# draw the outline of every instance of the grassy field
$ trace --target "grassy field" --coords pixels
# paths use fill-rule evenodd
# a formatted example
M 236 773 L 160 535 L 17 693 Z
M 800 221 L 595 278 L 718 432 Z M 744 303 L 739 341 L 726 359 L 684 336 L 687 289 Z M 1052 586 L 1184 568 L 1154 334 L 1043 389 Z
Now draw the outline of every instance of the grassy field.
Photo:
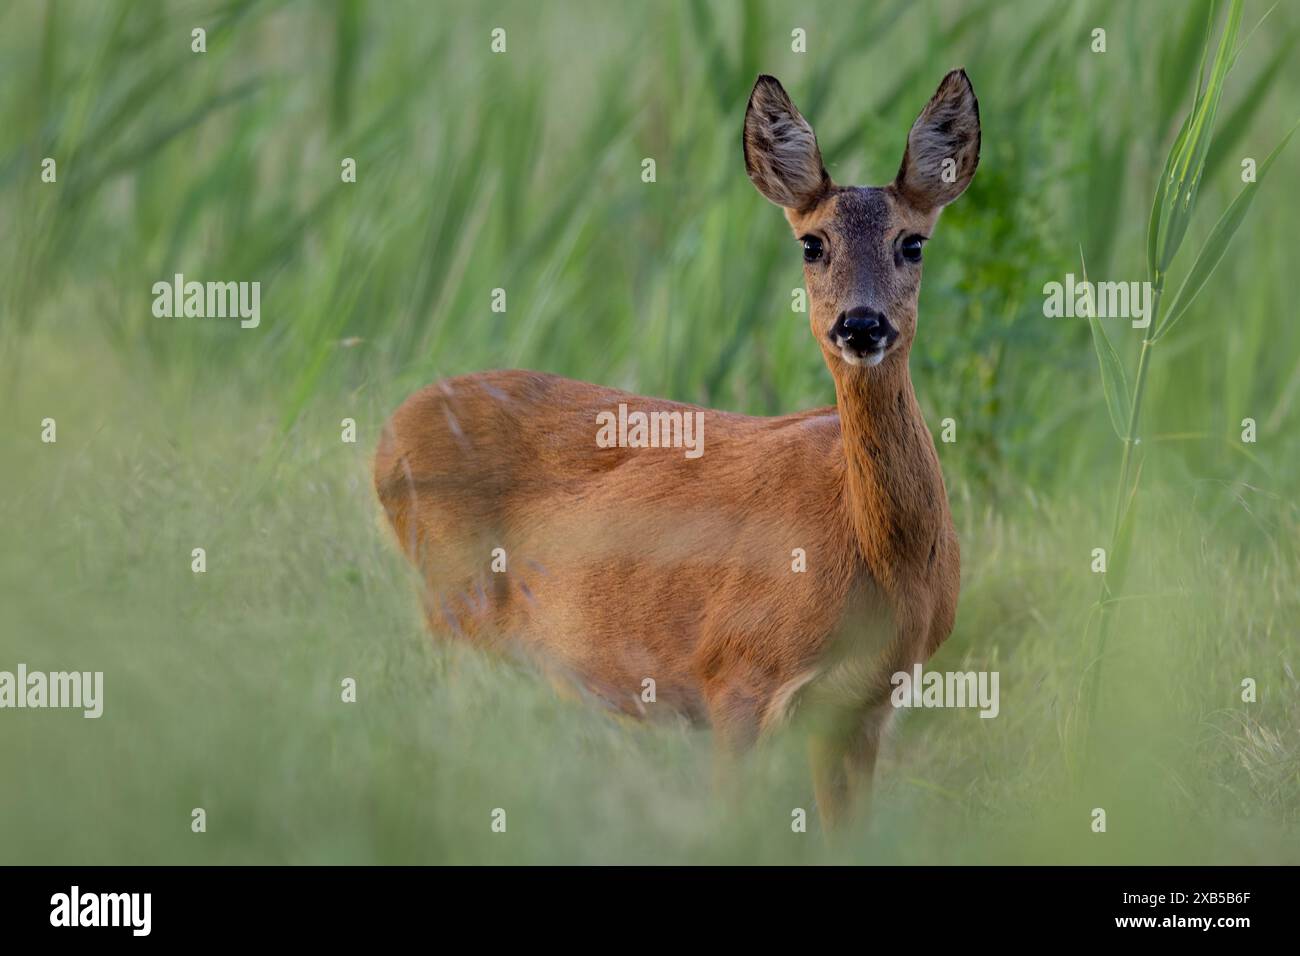
M 1300 339 L 1294 259 L 1300 143 L 1285 149 L 1205 292 L 1157 351 L 1142 410 L 1142 496 L 1129 581 L 1108 643 L 1091 767 L 1079 757 L 1078 731 L 1099 587 L 1090 552 L 1108 541 L 1119 457 L 1086 320 L 1044 318 L 1042 286 L 1086 265 L 1091 278 L 1144 280 L 1147 213 L 1165 155 L 1192 103 L 1208 8 L 1200 3 L 880 2 L 846 17 L 840 3 L 690 3 L 30 2 L 0 7 L 0 607 L 0 667 L 105 672 L 105 714 L 0 710 L 0 863 L 733 863 L 1300 862 Z M 369 459 L 384 419 L 409 391 L 441 376 L 493 367 L 523 367 L 757 415 L 833 402 L 831 379 L 790 294 L 802 281 L 798 252 L 781 217 L 744 177 L 739 125 L 755 73 L 776 73 L 814 124 L 837 181 L 882 183 L 894 175 L 909 124 L 946 70 L 965 65 L 980 98 L 984 154 L 973 186 L 944 216 L 929 249 L 911 374 L 930 425 L 955 417 L 959 440 L 939 447 L 963 550 L 963 589 L 956 630 L 931 666 L 1000 671 L 1001 715 L 926 710 L 903 715 L 881 762 L 876 813 L 830 840 L 791 831 L 791 809 L 813 807 L 801 740 L 779 735 L 753 754 L 730 793 L 713 790 L 709 732 L 671 724 L 634 728 L 556 695 L 524 669 L 428 638 L 409 571 L 387 535 L 369 480 Z M 1241 185 L 1241 159 L 1262 161 L 1298 118 L 1300 10 L 1250 1 L 1186 245 L 1194 254 Z M 153 316 L 152 284 L 174 275 L 262 282 L 261 323 Z M 1143 333 L 1115 319 L 1106 330 L 1130 370 Z M 807 30 L 808 53 L 791 52 L 792 29 Z M 490 831 L 492 809 L 508 811 L 507 833 Z M 492 28 L 506 29 L 506 53 L 490 52 Z M 357 421 L 357 443 L 340 441 L 342 419 Z M 342 158 L 356 159 L 356 183 L 341 182 Z M 191 29 L 203 26 L 207 52 L 191 52 Z M 43 158 L 57 160 L 57 182 L 41 182 Z M 1095 807 L 1107 810 L 1107 833 L 1090 830 Z M 57 443 L 41 442 L 43 419 L 57 421 Z M 207 572 L 190 571 L 195 547 L 206 549 Z M 507 290 L 507 312 L 491 311 L 494 288 Z M 346 677 L 358 682 L 355 704 L 339 698 Z M 1258 700 L 1242 702 L 1242 679 L 1257 681 Z M 656 159 L 656 182 L 642 182 L 643 158 Z

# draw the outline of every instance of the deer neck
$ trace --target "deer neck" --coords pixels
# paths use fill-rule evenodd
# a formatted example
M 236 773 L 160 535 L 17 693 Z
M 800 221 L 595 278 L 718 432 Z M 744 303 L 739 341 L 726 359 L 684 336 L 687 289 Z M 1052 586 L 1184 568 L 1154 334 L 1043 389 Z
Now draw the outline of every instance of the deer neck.
M 917 404 L 907 365 L 907 354 L 899 352 L 872 369 L 850 366 L 837 359 L 831 359 L 845 456 L 844 506 L 865 562 L 878 583 L 894 593 L 931 567 L 948 514 L 945 490 L 932 439 Z

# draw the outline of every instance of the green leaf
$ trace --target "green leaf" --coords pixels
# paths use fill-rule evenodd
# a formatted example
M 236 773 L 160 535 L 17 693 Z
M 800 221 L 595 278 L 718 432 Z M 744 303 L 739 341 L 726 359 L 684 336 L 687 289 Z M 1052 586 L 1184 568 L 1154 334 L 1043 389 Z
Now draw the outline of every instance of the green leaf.
M 1126 376 L 1118 355 L 1099 319 L 1090 315 L 1089 320 L 1094 346 L 1098 356 L 1103 388 L 1113 427 L 1117 437 L 1124 439 L 1131 411 L 1131 403 Z
M 1227 22 L 1221 35 L 1208 82 L 1203 91 L 1198 91 L 1197 106 L 1194 112 L 1187 148 L 1180 158 L 1177 171 L 1179 180 L 1184 183 L 1194 183 L 1198 176 L 1208 150 L 1214 123 L 1229 67 L 1234 58 L 1233 52 L 1242 14 L 1242 0 L 1232 0 Z
M 1256 194 L 1272 164 L 1300 125 L 1299 120 L 1269 155 L 1258 170 L 1256 181 L 1245 185 L 1215 225 L 1153 337 L 1153 341 L 1158 341 L 1187 310 L 1224 255 L 1228 245 L 1247 214 Z
M 1090 303 L 1088 319 L 1094 345 L 1098 358 L 1104 396 L 1116 435 L 1122 439 L 1126 436 L 1131 409 L 1131 400 L 1126 375 L 1120 358 L 1095 312 L 1095 303 Z M 1081 266 L 1084 282 L 1088 282 L 1086 265 L 1081 248 Z
M 1147 258 L 1149 278 L 1154 282 L 1159 262 L 1159 237 L 1169 208 L 1165 201 L 1168 186 L 1172 177 L 1171 171 L 1176 159 L 1183 147 L 1191 120 L 1192 111 L 1184 119 L 1177 136 L 1168 154 L 1158 182 L 1156 194 L 1154 198 L 1148 227 Z
M 1166 244 L 1161 238 L 1167 235 L 1175 203 L 1167 199 L 1170 188 L 1176 186 L 1175 167 L 1183 153 L 1190 128 L 1194 118 L 1200 109 L 1204 92 L 1205 68 L 1212 39 L 1217 8 L 1217 4 L 1212 0 L 1208 6 L 1201 57 L 1196 73 L 1196 81 L 1192 106 L 1184 118 L 1168 154 L 1160 176 L 1148 226 L 1148 274 L 1151 281 L 1157 281 L 1157 272 L 1162 272 L 1169 257 L 1163 257 L 1162 250 Z
M 1213 26 L 1212 18 L 1207 24 L 1206 14 L 1199 5 L 1189 3 L 1184 21 L 1179 30 L 1169 32 L 1162 46 L 1156 86 L 1158 130 L 1161 134 L 1167 130 L 1185 91 L 1186 77 L 1192 74 L 1192 69 L 1197 57 L 1207 46 L 1206 34 Z M 1058 15 L 1054 10 L 1053 17 Z
M 1190 127 L 1166 186 L 1163 201 L 1168 208 L 1161 221 L 1167 225 L 1160 230 L 1157 268 L 1163 273 L 1178 251 L 1192 215 L 1213 131 L 1215 119 L 1241 20 L 1242 10 L 1241 0 L 1233 0 L 1215 56 L 1210 78 L 1193 111 Z
M 1243 40 L 1234 52 L 1228 66 L 1229 73 L 1234 69 L 1241 52 L 1249 45 L 1249 41 L 1263 24 L 1271 15 L 1276 8 L 1278 4 L 1274 3 L 1264 14 Z
M 1293 31 L 1282 40 L 1270 61 L 1259 73 L 1232 113 L 1221 123 L 1219 132 L 1215 137 L 1206 160 L 1203 177 L 1210 180 L 1225 160 L 1230 156 L 1236 155 L 1237 146 L 1249 128 L 1258 110 L 1267 99 L 1267 94 L 1281 68 L 1289 61 L 1291 50 L 1300 31 Z

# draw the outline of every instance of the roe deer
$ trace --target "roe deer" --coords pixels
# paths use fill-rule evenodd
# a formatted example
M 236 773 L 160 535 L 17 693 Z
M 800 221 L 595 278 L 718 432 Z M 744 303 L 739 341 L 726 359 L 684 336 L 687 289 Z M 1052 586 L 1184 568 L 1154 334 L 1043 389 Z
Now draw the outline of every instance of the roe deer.
M 775 78 L 760 75 L 749 99 L 742 133 L 748 175 L 761 194 L 782 208 L 802 248 L 812 330 L 834 381 L 836 405 L 768 419 L 715 411 L 528 371 L 491 371 L 444 380 L 410 396 L 387 424 L 374 461 L 375 486 L 398 540 L 422 576 L 429 627 L 501 651 L 523 651 L 554 678 L 633 716 L 662 708 L 711 723 L 725 753 L 745 747 L 800 705 L 822 718 L 810 725 L 814 789 L 824 825 L 844 817 L 857 790 L 868 790 L 880 738 L 890 712 L 890 676 L 927 660 L 953 628 L 959 584 L 959 551 L 935 446 L 917 403 L 908 371 L 921 275 L 921 249 L 944 206 L 962 194 L 976 170 L 980 145 L 979 106 L 965 71 L 949 72 L 910 130 L 900 170 L 886 187 L 837 187 L 826 172 L 813 131 Z M 675 423 L 702 411 L 707 439 L 698 458 L 665 448 L 603 447 L 595 441 L 600 419 L 622 405 Z M 654 703 L 642 702 L 646 678 L 654 680 Z

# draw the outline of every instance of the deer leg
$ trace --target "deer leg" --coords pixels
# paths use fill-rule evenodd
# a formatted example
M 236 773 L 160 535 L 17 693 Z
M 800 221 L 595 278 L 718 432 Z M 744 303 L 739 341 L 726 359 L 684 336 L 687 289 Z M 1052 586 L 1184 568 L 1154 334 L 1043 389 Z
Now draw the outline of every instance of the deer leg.
M 746 694 L 723 689 L 710 696 L 707 701 L 709 716 L 715 739 L 713 766 L 713 793 L 728 803 L 740 798 L 740 762 L 742 755 L 752 747 L 760 734 L 761 708 L 758 699 Z
M 719 750 L 730 755 L 737 756 L 751 749 L 757 739 L 759 731 L 759 714 L 757 708 L 738 711 L 730 710 L 725 713 L 712 715 L 712 722 Z
M 846 765 L 847 737 L 842 733 L 832 728 L 814 732 L 809 739 L 809 755 L 816 803 L 823 830 L 828 831 L 836 828 L 842 824 L 848 813 L 851 795 Z
M 869 806 L 875 766 L 881 740 L 890 712 L 887 706 L 871 708 L 852 717 L 829 722 L 812 735 L 809 742 L 809 752 L 816 802 L 824 827 L 831 830 L 843 824 L 861 806 Z
M 873 786 L 874 772 L 880 745 L 891 714 L 890 707 L 870 709 L 861 719 L 855 736 L 850 740 L 844 759 L 850 794 L 850 805 L 859 806 L 869 813 Z

